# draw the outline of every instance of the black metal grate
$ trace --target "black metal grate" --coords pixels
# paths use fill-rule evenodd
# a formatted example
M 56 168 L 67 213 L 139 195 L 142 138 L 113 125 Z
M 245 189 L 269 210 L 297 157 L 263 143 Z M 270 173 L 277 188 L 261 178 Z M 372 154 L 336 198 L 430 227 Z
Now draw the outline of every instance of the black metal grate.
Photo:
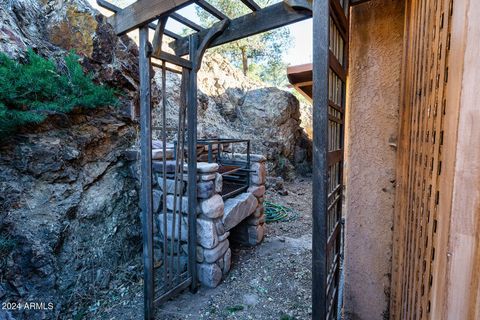
M 198 145 L 202 145 L 206 146 L 207 152 L 207 161 L 211 163 L 216 162 L 220 165 L 219 172 L 222 175 L 223 183 L 221 195 L 225 199 L 233 197 L 247 190 L 249 186 L 250 176 L 250 140 L 234 139 L 206 139 L 197 141 Z

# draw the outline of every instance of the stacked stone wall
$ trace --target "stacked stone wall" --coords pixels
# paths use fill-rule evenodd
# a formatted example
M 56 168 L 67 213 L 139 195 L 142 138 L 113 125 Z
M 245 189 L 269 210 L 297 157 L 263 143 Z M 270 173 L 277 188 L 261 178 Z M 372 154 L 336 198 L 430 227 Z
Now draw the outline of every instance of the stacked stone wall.
M 265 219 L 263 206 L 266 176 L 265 157 L 257 155 L 251 155 L 251 172 L 248 191 L 235 197 L 224 200 L 221 195 L 223 184 L 222 175 L 218 173 L 219 165 L 215 163 L 197 162 L 197 232 L 196 255 L 198 279 L 201 284 L 208 287 L 216 287 L 230 270 L 231 264 L 231 257 L 230 240 L 243 245 L 254 246 L 262 242 L 265 234 Z M 167 241 L 167 253 L 174 255 L 173 266 L 169 265 L 176 272 L 181 273 L 187 271 L 188 255 L 187 237 L 188 233 L 188 220 L 187 173 L 175 183 L 174 174 L 176 164 L 174 160 L 167 160 L 165 167 L 162 160 L 153 160 L 153 166 L 154 178 L 153 203 L 155 215 L 154 232 L 154 266 L 161 266 L 165 257 L 164 252 L 165 237 Z M 166 192 L 165 202 L 166 214 L 163 213 L 163 196 Z M 167 180 L 163 181 L 163 169 L 165 169 Z M 165 223 L 167 227 L 166 236 L 163 232 Z
M 254 246 L 262 242 L 265 234 L 264 196 L 266 188 L 265 186 L 266 178 L 266 158 L 259 155 L 251 155 L 251 165 L 250 186 L 246 193 L 242 194 L 254 199 L 256 201 L 251 201 L 256 205 L 251 209 L 245 209 L 246 218 L 242 220 L 231 230 L 231 241 L 249 246 Z M 227 204 L 234 199 L 228 199 L 225 204 Z M 228 214 L 227 209 L 228 205 L 226 205 L 225 214 Z

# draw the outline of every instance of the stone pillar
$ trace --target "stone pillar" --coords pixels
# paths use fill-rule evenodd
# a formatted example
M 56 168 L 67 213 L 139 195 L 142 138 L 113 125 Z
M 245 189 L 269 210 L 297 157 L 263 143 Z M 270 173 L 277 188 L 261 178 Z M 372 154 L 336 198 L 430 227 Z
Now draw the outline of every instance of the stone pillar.
M 228 238 L 231 233 L 225 229 L 222 221 L 224 214 L 224 202 L 220 193 L 222 189 L 222 177 L 218 172 L 218 164 L 198 162 L 198 175 L 199 175 L 197 192 L 198 196 L 199 215 L 197 219 L 197 267 L 198 279 L 202 285 L 213 288 L 219 284 L 223 277 L 230 270 L 231 260 L 231 252 Z
M 196 254 L 198 275 L 200 283 L 208 287 L 216 287 L 230 268 L 231 254 L 228 238 L 230 233 L 225 230 L 222 220 L 224 213 L 224 203 L 220 194 L 222 185 L 222 178 L 218 172 L 218 164 L 199 162 L 197 166 L 197 215 L 197 250 Z M 154 199 L 154 208 L 156 216 L 154 228 L 155 236 L 154 247 L 155 265 L 158 266 L 164 263 L 163 258 L 164 237 L 163 230 L 164 219 L 162 197 L 164 191 L 166 192 L 168 253 L 174 252 L 174 270 L 178 271 L 177 257 L 180 256 L 180 273 L 187 271 L 188 251 L 187 241 L 188 235 L 188 198 L 186 193 L 187 187 L 187 175 L 184 173 L 183 183 L 178 182 L 175 189 L 174 173 L 175 161 L 167 161 L 166 169 L 167 173 L 166 189 L 164 190 L 163 181 L 163 162 L 155 161 L 153 166 L 155 174 Z M 175 236 L 172 237 L 174 198 L 175 192 L 177 196 L 176 211 L 180 210 L 181 203 L 182 221 L 179 229 L 179 214 L 176 215 Z M 180 250 L 178 250 L 178 241 L 180 241 Z M 172 238 L 174 238 L 172 252 Z
M 228 214 L 227 207 L 238 198 L 245 197 L 249 197 L 257 200 L 250 203 L 255 203 L 254 209 L 250 212 L 247 211 L 247 217 L 235 227 L 231 230 L 231 240 L 240 244 L 250 246 L 254 246 L 262 242 L 265 234 L 265 221 L 264 208 L 263 204 L 264 200 L 266 176 L 266 157 L 259 155 L 251 155 L 251 168 L 253 171 L 250 177 L 250 186 L 246 193 L 239 196 L 233 199 L 228 199 L 226 202 L 226 214 Z
M 154 266 L 159 267 L 163 264 L 168 263 L 175 273 L 182 273 L 187 271 L 188 259 L 188 249 L 187 245 L 188 229 L 188 220 L 186 214 L 188 210 L 188 203 L 186 195 L 187 185 L 187 177 L 185 173 L 182 182 L 177 180 L 177 185 L 175 189 L 174 173 L 176 164 L 174 160 L 167 160 L 166 165 L 166 187 L 164 191 L 163 179 L 163 161 L 155 159 L 152 163 L 154 177 L 153 196 L 154 222 Z M 167 244 L 168 260 L 164 262 L 164 224 L 165 216 L 163 213 L 163 195 L 165 191 L 166 195 L 166 202 Z M 177 201 L 176 210 L 180 212 L 180 202 L 181 204 L 181 214 L 173 214 L 175 192 L 177 195 Z M 174 256 L 173 261 L 173 265 L 171 265 L 171 255 L 172 251 Z M 175 216 L 175 235 L 173 231 L 173 222 Z

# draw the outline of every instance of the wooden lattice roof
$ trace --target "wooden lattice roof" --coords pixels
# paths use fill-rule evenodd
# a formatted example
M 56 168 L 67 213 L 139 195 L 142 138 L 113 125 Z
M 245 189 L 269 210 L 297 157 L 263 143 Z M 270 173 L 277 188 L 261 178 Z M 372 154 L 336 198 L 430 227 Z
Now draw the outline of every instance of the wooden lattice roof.
M 213 29 L 218 29 L 220 24 L 227 24 L 222 33 L 212 41 L 209 47 L 213 47 L 300 21 L 311 18 L 312 0 L 285 0 L 262 8 L 253 0 L 240 0 L 251 12 L 239 17 L 231 18 L 205 0 L 139 0 L 122 9 L 106 0 L 97 0 L 98 5 L 115 13 L 107 19 L 119 36 L 147 24 L 159 34 L 161 29 L 162 34 L 173 39 L 170 45 L 176 56 L 182 56 L 188 53 L 189 36 L 182 36 L 165 27 L 166 21 L 172 19 L 194 31 L 198 35 L 200 43 Z M 211 27 L 206 28 L 184 16 L 179 10 L 193 3 L 218 20 Z M 155 50 L 155 40 L 153 44 Z M 155 57 L 155 53 L 151 56 Z

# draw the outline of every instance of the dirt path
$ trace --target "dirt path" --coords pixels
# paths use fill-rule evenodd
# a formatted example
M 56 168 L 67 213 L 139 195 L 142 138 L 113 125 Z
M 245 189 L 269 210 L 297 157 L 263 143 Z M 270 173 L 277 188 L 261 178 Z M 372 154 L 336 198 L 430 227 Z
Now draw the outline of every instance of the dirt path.
M 271 190 L 267 191 L 266 200 L 292 208 L 301 214 L 296 221 L 272 223 L 267 225 L 267 236 L 262 244 L 254 248 L 234 248 L 232 252 L 232 269 L 224 281 L 215 289 L 200 288 L 196 294 L 183 293 L 157 310 L 155 318 L 163 320 L 193 320 L 202 319 L 215 320 L 246 319 L 263 320 L 276 320 L 309 319 L 311 315 L 311 179 L 303 178 L 285 184 L 288 195 L 280 195 L 277 191 Z M 119 300 L 116 306 L 100 310 L 95 314 L 94 319 L 142 319 L 143 304 L 141 283 Z

